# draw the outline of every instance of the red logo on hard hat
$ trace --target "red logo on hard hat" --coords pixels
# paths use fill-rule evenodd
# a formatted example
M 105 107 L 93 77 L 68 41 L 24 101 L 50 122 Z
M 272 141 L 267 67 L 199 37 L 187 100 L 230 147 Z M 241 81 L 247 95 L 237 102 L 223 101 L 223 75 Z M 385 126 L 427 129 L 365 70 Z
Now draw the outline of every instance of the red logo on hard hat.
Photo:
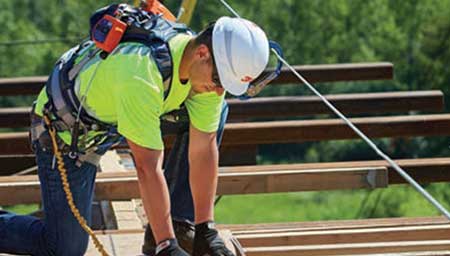
M 249 76 L 246 76 L 240 80 L 243 82 L 249 82 L 253 80 L 253 78 Z

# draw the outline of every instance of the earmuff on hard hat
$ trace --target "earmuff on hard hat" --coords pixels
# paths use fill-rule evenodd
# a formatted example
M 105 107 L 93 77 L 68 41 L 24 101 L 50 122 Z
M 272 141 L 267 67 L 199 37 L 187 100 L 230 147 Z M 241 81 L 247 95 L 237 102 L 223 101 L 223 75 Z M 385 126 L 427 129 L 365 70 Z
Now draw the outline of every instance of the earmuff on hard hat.
M 250 83 L 245 94 L 239 97 L 242 99 L 247 99 L 255 96 L 261 92 L 267 85 L 278 77 L 281 73 L 281 71 L 283 64 L 280 60 L 277 60 L 277 64 L 275 68 L 272 72 L 268 72 L 264 74 L 263 74 L 251 82 Z M 277 52 L 277 54 L 283 57 L 283 53 L 281 47 L 277 42 L 269 40 L 269 45 L 270 49 L 272 49 Z

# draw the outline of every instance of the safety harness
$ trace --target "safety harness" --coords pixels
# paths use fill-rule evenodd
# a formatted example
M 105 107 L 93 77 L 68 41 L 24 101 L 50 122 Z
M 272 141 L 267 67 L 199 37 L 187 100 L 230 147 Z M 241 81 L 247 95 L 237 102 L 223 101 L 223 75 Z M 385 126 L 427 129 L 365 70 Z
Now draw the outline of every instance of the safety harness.
M 164 86 L 164 101 L 169 94 L 172 82 L 173 62 L 168 43 L 171 38 L 181 33 L 193 34 L 185 25 L 169 21 L 158 15 L 124 4 L 114 4 L 98 10 L 90 19 L 91 26 L 90 39 L 69 50 L 57 62 L 47 82 L 46 91 L 49 99 L 44 108 L 44 115 L 51 117 L 51 126 L 58 132 L 70 131 L 71 135 L 71 143 L 69 147 L 60 140 L 61 151 L 68 154 L 73 158 L 78 158 L 79 162 L 87 161 L 97 165 L 101 155 L 112 146 L 121 142 L 123 138 L 118 133 L 115 125 L 103 122 L 95 117 L 91 116 L 85 109 L 83 105 L 84 98 L 78 99 L 75 90 L 75 80 L 82 69 L 94 58 L 106 59 L 108 55 L 113 54 L 118 44 L 125 42 L 138 42 L 144 44 L 150 49 L 150 53 L 161 75 Z M 33 124 L 32 139 L 39 139 L 45 130 L 43 121 Z M 79 138 L 82 133 L 86 139 L 88 131 L 95 131 L 96 135 L 88 141 L 83 140 L 79 148 Z M 75 62 L 78 58 L 82 59 L 77 63 Z
M 102 255 L 107 256 L 108 254 L 77 208 L 73 199 L 62 154 L 66 153 L 80 165 L 85 162 L 97 165 L 101 157 L 109 148 L 123 139 L 118 133 L 115 125 L 103 122 L 88 114 L 83 105 L 86 95 L 79 100 L 75 92 L 75 80 L 85 65 L 98 56 L 103 59 L 107 58 L 121 42 L 139 42 L 149 47 L 151 56 L 155 62 L 163 80 L 164 86 L 164 101 L 169 94 L 172 80 L 172 70 L 173 64 L 168 41 L 179 33 L 191 33 L 185 25 L 171 22 L 158 15 L 124 4 L 108 6 L 97 11 L 91 18 L 91 40 L 87 40 L 79 45 L 71 49 L 58 60 L 47 82 L 46 90 L 48 101 L 44 107 L 42 118 L 34 114 L 34 107 L 32 111 L 32 121 L 30 133 L 33 146 L 39 143 L 43 150 L 53 149 L 57 166 L 70 209 L 82 228 L 92 237 L 95 246 Z M 85 141 L 83 153 L 78 146 L 78 139 L 81 132 L 86 136 L 88 131 L 94 131 L 98 133 L 88 145 Z M 71 143 L 69 147 L 57 136 L 57 132 L 67 132 L 71 132 Z M 87 87 L 88 90 L 100 62 L 98 63 Z M 82 59 L 76 64 L 78 58 Z

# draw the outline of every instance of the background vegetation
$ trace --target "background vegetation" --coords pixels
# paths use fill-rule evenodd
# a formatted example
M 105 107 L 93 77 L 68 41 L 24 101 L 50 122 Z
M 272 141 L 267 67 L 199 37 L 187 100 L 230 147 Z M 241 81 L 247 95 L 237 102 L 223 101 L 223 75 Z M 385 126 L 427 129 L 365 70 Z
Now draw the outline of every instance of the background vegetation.
M 319 90 L 325 94 L 438 89 L 444 91 L 448 104 L 450 77 L 450 0 L 279 0 L 275 1 L 263 0 L 229 0 L 230 4 L 243 16 L 254 21 L 265 29 L 269 37 L 281 43 L 288 61 L 294 65 L 384 61 L 393 62 L 395 69 L 395 79 L 391 81 L 317 84 Z M 0 77 L 47 75 L 58 56 L 88 34 L 88 18 L 94 10 L 112 2 L 108 0 L 86 0 L 82 1 L 68 0 L 0 0 L 0 21 L 2 28 L 0 35 Z M 389 189 L 370 191 L 350 191 L 316 192 L 250 196 L 224 197 L 217 207 L 218 221 L 238 223 L 332 219 L 346 219 L 378 217 L 436 215 L 436 211 L 408 186 L 395 186 Z M 378 159 L 363 142 L 346 140 L 262 147 L 257 161 L 264 163 L 316 162 Z M 448 137 L 435 138 L 387 139 L 375 140 L 379 146 L 394 158 L 435 157 L 449 155 Z M 212 1 L 199 0 L 192 23 L 192 28 L 198 31 L 210 21 L 224 15 L 230 15 L 218 0 Z M 296 85 L 268 88 L 263 95 L 312 95 L 304 87 Z M 447 207 L 450 203 L 449 187 L 446 183 L 426 186 Z M 0 101 L 0 107 L 26 105 L 31 103 L 33 97 L 2 97 Z M 165 0 L 166 4 L 176 13 L 180 0 Z

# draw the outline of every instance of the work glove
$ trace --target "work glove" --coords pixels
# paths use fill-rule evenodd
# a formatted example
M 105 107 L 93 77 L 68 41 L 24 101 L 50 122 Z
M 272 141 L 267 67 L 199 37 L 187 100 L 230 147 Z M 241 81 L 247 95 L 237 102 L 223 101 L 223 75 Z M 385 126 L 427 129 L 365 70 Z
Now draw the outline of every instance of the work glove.
M 215 223 L 211 221 L 195 225 L 195 233 L 193 251 L 193 256 L 235 256 L 231 251 L 227 249 L 223 241 L 220 237 L 215 227 Z
M 178 244 L 177 240 L 175 239 L 169 239 L 163 241 L 159 243 L 156 249 L 156 256 L 189 256 L 189 254 L 184 251 Z
M 182 248 L 188 253 L 192 253 L 192 249 L 195 229 L 194 225 L 187 221 L 181 220 L 173 220 L 172 222 L 176 238 L 179 245 Z M 150 225 L 147 224 L 145 231 L 144 242 L 142 249 L 142 253 L 147 256 L 155 256 L 155 251 L 157 246 L 154 239 L 152 231 Z

